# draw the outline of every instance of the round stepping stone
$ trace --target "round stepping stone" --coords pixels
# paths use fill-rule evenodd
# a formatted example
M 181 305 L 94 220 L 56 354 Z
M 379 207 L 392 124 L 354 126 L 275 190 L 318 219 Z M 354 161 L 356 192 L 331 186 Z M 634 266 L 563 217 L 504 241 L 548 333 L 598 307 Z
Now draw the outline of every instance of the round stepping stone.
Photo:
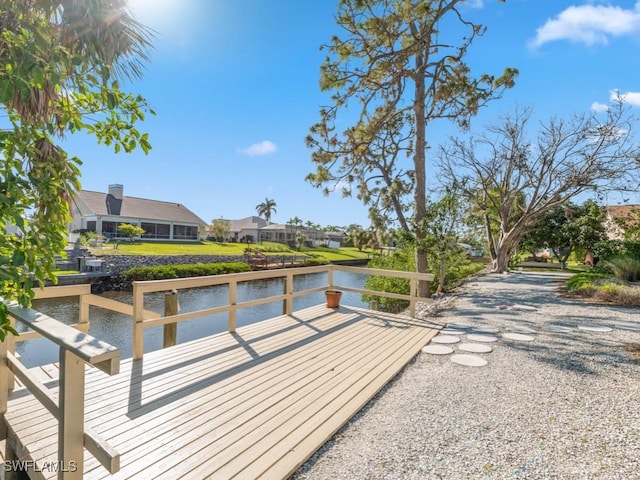
M 535 330 L 527 327 L 520 326 L 518 327 L 511 328 L 512 332 L 517 333 L 528 334 L 539 333 Z
M 568 333 L 572 332 L 572 328 L 567 326 L 552 324 L 548 325 L 546 325 L 542 328 L 547 331 L 559 333 Z
M 537 308 L 531 306 L 525 305 L 517 304 L 510 307 L 511 310 L 522 311 L 528 311 L 530 312 L 537 311 Z
M 451 356 L 451 361 L 457 364 L 473 367 L 480 367 L 485 366 L 489 363 L 484 359 L 476 355 L 462 354 L 456 354 Z
M 579 325 L 576 327 L 580 330 L 590 331 L 595 332 L 610 332 L 613 330 L 612 328 L 600 325 L 588 324 L 582 324 L 584 325 Z
M 636 331 L 640 331 L 640 324 L 628 323 L 621 323 L 619 324 L 615 324 L 614 327 L 620 329 L 625 330 Z
M 496 342 L 498 339 L 498 337 L 492 335 L 478 334 L 469 334 L 467 337 L 469 341 L 488 343 Z
M 460 341 L 459 337 L 444 335 L 439 335 L 432 338 L 431 342 L 439 344 L 450 344 L 459 343 Z
M 458 345 L 458 349 L 464 351 L 474 353 L 489 353 L 493 351 L 492 347 L 484 344 L 468 343 L 463 343 Z
M 471 325 L 463 323 L 448 323 L 446 326 L 446 328 L 460 329 L 467 329 L 471 328 Z
M 441 330 L 440 329 L 440 334 L 445 335 L 462 335 L 466 334 L 466 330 L 456 329 L 447 327 Z
M 429 354 L 438 355 L 444 355 L 449 354 L 454 352 L 453 348 L 443 345 L 428 345 L 422 348 L 422 352 Z
M 491 333 L 491 334 L 500 332 L 498 328 L 486 326 L 487 327 L 475 327 L 471 329 L 475 332 L 482 333 Z
M 501 336 L 506 339 L 518 341 L 526 341 L 526 342 L 535 340 L 533 336 L 532 336 L 519 333 L 505 333 Z

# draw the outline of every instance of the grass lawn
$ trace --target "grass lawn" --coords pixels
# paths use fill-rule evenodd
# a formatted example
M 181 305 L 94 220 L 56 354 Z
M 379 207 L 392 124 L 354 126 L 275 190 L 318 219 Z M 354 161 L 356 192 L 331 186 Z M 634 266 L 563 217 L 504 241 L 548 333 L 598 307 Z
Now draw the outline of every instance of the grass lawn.
M 121 242 L 117 249 L 108 244 L 103 248 L 97 248 L 91 249 L 91 253 L 98 256 L 119 255 L 243 255 L 247 245 L 242 243 L 222 243 L 204 241 L 200 242 L 145 242 L 131 243 Z M 314 258 L 323 258 L 330 261 L 368 258 L 376 253 L 370 250 L 359 251 L 355 248 L 349 247 L 337 249 L 303 247 L 301 252 L 282 244 L 270 242 L 264 242 L 260 244 L 251 244 L 252 249 L 259 250 L 268 255 L 308 256 Z

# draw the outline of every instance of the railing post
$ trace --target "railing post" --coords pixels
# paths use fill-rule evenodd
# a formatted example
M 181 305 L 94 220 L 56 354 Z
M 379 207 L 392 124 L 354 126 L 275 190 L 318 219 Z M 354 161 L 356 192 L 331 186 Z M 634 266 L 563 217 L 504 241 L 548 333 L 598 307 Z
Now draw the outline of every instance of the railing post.
M 333 265 L 329 265 L 327 266 L 328 278 L 328 289 L 330 290 L 334 288 L 333 271 Z
M 178 293 L 175 289 L 165 295 L 165 300 L 164 315 L 165 317 L 177 315 L 179 311 Z M 177 323 L 173 322 L 173 323 L 164 324 L 163 329 L 163 348 L 165 348 L 176 345 L 177 337 Z
M 14 376 L 9 367 L 7 354 L 10 348 L 9 344 L 13 336 L 12 334 L 8 333 L 4 340 L 0 345 L 0 413 L 2 418 L 0 418 L 0 440 L 5 440 L 4 461 L 16 460 L 17 456 L 13 448 L 12 441 L 8 437 L 8 429 L 3 415 L 7 412 L 8 404 L 8 397 L 9 391 L 13 389 L 14 383 Z M 10 468 L 9 471 L 5 471 L 4 476 L 5 480 L 14 480 L 18 478 L 17 472 Z M 11 319 L 12 327 L 16 322 Z
M 283 295 L 287 295 L 288 291 L 288 283 L 289 279 L 287 274 L 287 276 L 283 278 Z M 287 316 L 288 299 L 289 298 L 285 298 L 282 303 L 282 314 Z
M 7 352 L 15 356 L 15 336 L 9 333 L 5 338 L 6 344 Z M 15 377 L 10 370 L 8 378 L 8 390 L 11 391 L 15 388 Z M 12 328 L 16 329 L 16 320 L 12 317 L 10 317 L 10 324 Z
M 4 341 L 0 345 L 0 414 L 4 414 L 7 411 L 8 395 L 10 388 L 10 378 L 13 374 L 9 368 L 7 351 L 8 353 L 8 337 L 11 333 L 8 333 Z M 3 434 L 1 440 L 6 439 L 6 431 L 2 431 Z
M 228 291 L 229 299 L 228 328 L 228 333 L 235 333 L 236 329 L 237 307 L 236 309 L 237 301 L 237 280 L 230 280 L 229 285 Z
M 292 295 L 293 291 L 293 287 L 294 277 L 293 272 L 288 272 L 285 278 L 284 285 L 284 293 L 286 296 L 283 307 L 283 314 L 286 315 L 291 316 L 293 312 L 293 297 Z
M 84 412 L 85 404 L 84 400 L 85 380 L 84 361 L 64 348 L 60 348 L 59 410 L 58 449 L 59 472 L 58 479 L 71 480 L 83 479 L 84 443 Z
M 410 303 L 409 314 L 411 318 L 415 318 L 416 302 L 416 297 L 418 293 L 417 288 L 417 281 L 415 277 L 410 279 Z
M 79 313 L 78 326 L 81 331 L 88 333 L 90 325 L 89 324 L 89 311 L 90 306 L 87 300 L 86 295 L 79 295 Z
M 133 286 L 133 319 L 134 323 L 133 328 L 133 358 L 134 360 L 143 358 L 144 350 L 144 330 L 143 326 L 144 314 L 144 294 L 138 290 L 136 283 L 134 281 Z

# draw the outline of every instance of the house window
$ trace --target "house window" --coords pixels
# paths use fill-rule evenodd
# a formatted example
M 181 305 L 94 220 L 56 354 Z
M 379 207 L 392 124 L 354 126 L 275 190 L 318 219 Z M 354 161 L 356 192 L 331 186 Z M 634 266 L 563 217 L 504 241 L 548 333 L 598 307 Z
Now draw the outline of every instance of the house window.
M 161 239 L 170 239 L 170 225 L 166 224 L 161 224 L 146 222 L 142 222 L 141 226 L 145 231 L 142 238 Z
M 134 223 L 124 222 L 102 221 L 102 235 L 108 238 L 119 237 L 123 237 L 118 231 L 119 226 L 125 224 L 132 224 Z
M 117 228 L 118 224 L 117 222 L 109 221 L 102 221 L 102 234 L 107 237 L 109 238 L 117 236 Z
M 87 221 L 86 225 L 86 229 L 87 231 L 96 232 L 96 221 Z
M 173 240 L 198 240 L 199 229 L 197 226 L 179 225 L 173 225 Z

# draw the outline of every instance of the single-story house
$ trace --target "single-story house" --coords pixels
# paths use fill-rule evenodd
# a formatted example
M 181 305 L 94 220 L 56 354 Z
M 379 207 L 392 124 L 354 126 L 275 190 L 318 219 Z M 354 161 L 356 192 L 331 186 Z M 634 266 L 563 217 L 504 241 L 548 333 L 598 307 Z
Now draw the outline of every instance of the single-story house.
M 294 245 L 296 241 L 296 236 L 299 231 L 306 237 L 307 242 L 314 245 L 319 245 L 326 244 L 333 248 L 338 248 L 344 236 L 344 232 L 331 232 L 289 224 L 282 224 L 270 223 L 260 217 L 252 216 L 237 220 L 230 220 L 231 240 L 235 242 L 247 243 L 268 242 L 277 242 L 290 245 Z
M 199 217 L 182 204 L 170 202 L 124 196 L 122 184 L 113 184 L 108 187 L 108 193 L 81 190 L 74 195 L 71 204 L 71 212 L 72 222 L 70 226 L 70 231 L 86 230 L 96 232 L 108 238 L 118 237 L 118 225 L 125 223 L 135 225 L 143 228 L 145 232 L 141 237 L 150 240 L 191 240 L 196 241 L 205 237 L 205 230 L 206 222 Z
M 254 243 L 260 241 L 260 237 L 258 231 L 268 225 L 268 221 L 256 216 L 252 216 L 241 219 L 230 221 L 230 233 L 232 242 L 249 243 Z

